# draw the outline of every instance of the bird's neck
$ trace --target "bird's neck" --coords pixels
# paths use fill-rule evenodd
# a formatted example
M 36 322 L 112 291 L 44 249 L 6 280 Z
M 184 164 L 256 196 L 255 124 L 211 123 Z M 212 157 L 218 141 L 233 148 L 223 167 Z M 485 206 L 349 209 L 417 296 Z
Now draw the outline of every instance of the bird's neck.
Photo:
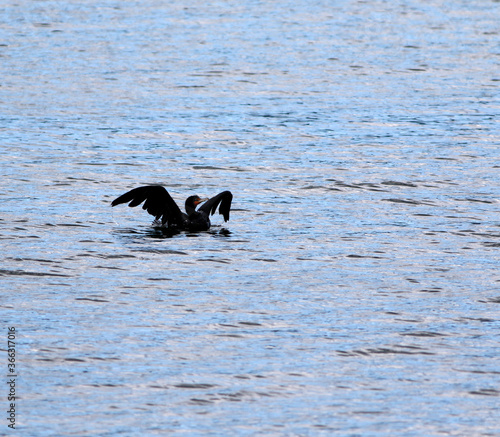
M 192 213 L 196 212 L 195 211 L 195 208 L 197 207 L 190 205 L 185 205 L 186 212 L 189 217 Z

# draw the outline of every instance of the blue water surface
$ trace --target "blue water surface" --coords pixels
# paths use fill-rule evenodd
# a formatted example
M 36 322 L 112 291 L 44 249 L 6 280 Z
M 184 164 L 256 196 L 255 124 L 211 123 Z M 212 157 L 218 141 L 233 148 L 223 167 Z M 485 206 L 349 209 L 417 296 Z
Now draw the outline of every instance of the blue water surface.
M 499 188 L 500 104 L 499 1 L 395 1 L 233 2 L 95 1 L 80 2 L 7 0 L 0 7 L 0 164 L 1 330 L 16 327 L 17 404 L 15 432 L 0 422 L 0 434 L 31 436 L 142 436 L 146 435 L 225 436 L 499 436 L 500 220 Z M 212 228 L 205 233 L 168 235 L 150 226 L 152 218 L 139 208 L 110 207 L 110 202 L 125 191 L 144 184 L 163 184 L 180 206 L 191 193 L 206 197 L 228 189 L 235 195 L 229 223 L 214 215 Z M 9 409 L 6 386 L 1 409 Z M 0 361 L 7 368 L 7 350 Z

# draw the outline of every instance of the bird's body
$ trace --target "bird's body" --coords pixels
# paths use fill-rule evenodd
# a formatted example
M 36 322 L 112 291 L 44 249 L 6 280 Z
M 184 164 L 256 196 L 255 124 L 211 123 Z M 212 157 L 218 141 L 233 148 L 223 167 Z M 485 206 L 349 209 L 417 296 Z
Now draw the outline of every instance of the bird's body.
M 186 213 L 182 212 L 165 188 L 158 185 L 137 187 L 114 200 L 111 204 L 113 206 L 124 203 L 129 203 L 128 207 L 134 207 L 144 203 L 142 208 L 155 217 L 154 223 L 160 226 L 182 230 L 195 231 L 204 231 L 209 229 L 211 225 L 209 216 L 214 214 L 219 206 L 219 214 L 223 215 L 224 221 L 228 221 L 232 199 L 232 195 L 230 191 L 224 191 L 209 199 L 202 199 L 198 196 L 191 196 L 186 199 L 185 206 Z M 196 208 L 200 203 L 204 204 L 196 210 Z

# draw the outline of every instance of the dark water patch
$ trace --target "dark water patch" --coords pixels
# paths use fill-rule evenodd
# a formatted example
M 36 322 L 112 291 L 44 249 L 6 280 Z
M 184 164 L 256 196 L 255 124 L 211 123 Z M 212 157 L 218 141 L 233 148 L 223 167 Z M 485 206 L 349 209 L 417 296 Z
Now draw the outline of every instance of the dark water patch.
M 219 385 L 214 384 L 200 383 L 180 383 L 182 384 L 177 384 L 173 385 L 173 387 L 187 389 L 208 389 L 217 387 Z
M 131 251 L 136 252 L 149 253 L 156 254 L 177 255 L 189 255 L 189 253 L 187 252 L 177 250 L 169 249 L 146 248 L 145 248 L 143 249 L 134 249 Z
M 84 224 L 76 222 L 74 223 L 58 223 L 57 226 L 64 227 L 76 227 L 91 228 L 91 226 Z
M 59 274 L 60 273 L 38 272 L 26 271 L 20 270 L 16 270 L 0 269 L 0 276 L 29 276 L 42 277 L 46 276 L 51 277 L 71 277 L 71 275 Z
M 82 181 L 87 182 L 98 183 L 98 181 L 96 181 L 92 178 L 82 177 L 75 177 L 69 176 L 65 179 L 73 181 Z
M 351 412 L 354 414 L 365 415 L 382 415 L 387 413 L 387 411 L 385 410 L 370 410 L 372 411 L 358 410 L 360 411 L 355 411 Z
M 97 265 L 92 267 L 92 268 L 99 269 L 111 270 L 126 271 L 127 269 L 120 267 L 116 266 L 111 266 Z
M 320 189 L 322 190 L 326 188 L 320 185 L 308 185 L 310 186 L 305 186 L 300 189 L 305 190 L 311 190 Z
M 61 262 L 62 261 L 44 259 L 40 258 L 35 258 L 25 257 L 21 258 L 17 257 L 7 257 L 5 258 L 9 260 L 22 262 L 31 261 L 41 263 L 56 264 L 60 264 Z
M 386 199 L 380 199 L 383 201 L 395 203 L 407 204 L 412 205 L 420 205 L 435 206 L 435 204 L 431 202 L 427 201 L 421 201 L 409 199 L 388 198 L 384 198 Z
M 209 405 L 214 403 L 215 402 L 214 400 L 210 400 L 195 398 L 191 398 L 189 402 L 195 405 Z
M 372 255 L 364 255 L 354 254 L 353 254 L 346 255 L 346 258 L 356 258 L 363 259 L 361 258 L 378 259 L 384 259 L 384 257 Z
M 116 357 L 102 357 L 92 356 L 87 358 L 91 359 L 89 360 L 102 361 L 120 361 L 120 358 Z
M 472 321 L 484 323 L 493 323 L 498 321 L 498 319 L 494 319 L 483 317 L 463 317 L 456 319 L 456 321 L 461 322 L 467 322 Z
M 463 199 L 457 198 L 456 201 L 463 202 L 469 202 L 478 203 L 491 204 L 496 203 L 496 201 L 486 200 L 487 199 L 469 198 L 465 198 Z
M 244 172 L 251 171 L 247 168 L 238 167 L 234 166 L 222 167 L 211 166 L 205 165 L 207 166 L 199 165 L 194 165 L 191 167 L 195 170 L 210 170 L 229 171 Z
M 399 345 L 395 345 L 391 347 L 382 347 L 374 348 L 358 349 L 350 351 L 341 350 L 337 350 L 338 355 L 349 357 L 360 356 L 385 355 L 434 355 L 436 354 L 420 347 L 415 346 Z
M 210 257 L 211 258 L 199 258 L 195 261 L 200 262 L 211 262 L 225 264 L 231 264 L 233 260 L 227 259 L 214 258 Z
M 460 372 L 476 374 L 485 375 L 491 375 L 489 374 L 496 375 L 500 375 L 500 370 L 495 370 L 489 371 L 491 370 L 474 370 L 476 369 L 471 370 L 457 369 L 453 369 Z
M 488 396 L 500 396 L 500 390 L 488 388 L 484 388 L 484 389 L 469 391 L 469 394 L 473 395 Z
M 242 402 L 246 400 L 252 400 L 257 399 L 263 397 L 270 397 L 279 393 L 257 391 L 243 390 L 239 390 L 234 392 L 219 392 L 212 394 L 210 400 L 213 401 L 221 401 L 238 402 Z
M 415 332 L 410 332 L 400 333 L 401 336 L 423 337 L 441 337 L 446 336 L 449 334 L 438 333 L 440 332 L 424 331 L 413 331 Z
M 387 190 L 379 186 L 378 184 L 374 183 L 349 183 L 341 181 L 329 179 L 325 179 L 328 181 L 332 181 L 336 183 L 334 184 L 339 187 L 346 188 L 351 188 L 364 190 L 377 191 L 385 192 L 389 190 Z
M 102 303 L 107 303 L 111 301 L 103 299 L 102 298 L 88 297 L 78 297 L 74 299 L 78 301 L 88 301 Z
M 482 243 L 485 247 L 491 247 L 493 248 L 500 247 L 500 242 L 491 242 L 487 241 Z
M 39 27 L 44 28 L 51 27 L 52 25 L 51 23 L 45 22 L 37 22 L 33 23 L 34 28 L 35 27 Z
M 175 88 L 182 89 L 195 89 L 199 88 L 201 89 L 205 88 L 205 85 L 176 85 Z
M 160 385 L 154 384 L 156 385 L 149 385 L 150 388 L 156 389 L 167 390 L 171 389 L 171 386 L 165 385 Z
M 380 184 L 383 185 L 395 186 L 406 187 L 416 188 L 419 187 L 415 184 L 407 182 L 391 181 L 384 181 Z
M 433 287 L 431 288 L 426 288 L 419 290 L 420 292 L 425 293 L 439 293 L 443 292 L 443 289 L 440 287 Z
M 499 297 L 495 297 L 482 300 L 478 300 L 478 302 L 485 303 L 499 303 L 500 305 L 500 295 Z
M 96 257 L 104 259 L 122 259 L 133 258 L 131 259 L 138 258 L 134 255 L 130 254 L 110 254 L 112 255 L 107 254 L 105 255 L 96 255 Z

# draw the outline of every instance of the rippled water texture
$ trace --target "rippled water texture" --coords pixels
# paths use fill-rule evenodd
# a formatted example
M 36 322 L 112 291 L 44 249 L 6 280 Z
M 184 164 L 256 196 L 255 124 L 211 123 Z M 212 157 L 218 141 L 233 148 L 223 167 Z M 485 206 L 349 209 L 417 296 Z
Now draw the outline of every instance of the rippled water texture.
M 79 435 L 338 436 L 396 435 L 499 436 L 500 207 L 498 189 L 500 130 L 500 1 L 252 1 L 233 2 L 93 1 L 19 1 L 0 5 L 0 208 L 2 363 L 5 375 L 7 326 L 17 329 L 17 436 Z M 110 206 L 111 200 L 135 186 L 162 183 L 180 204 L 191 193 L 209 197 L 229 188 L 235 196 L 229 223 L 216 216 L 210 232 L 169 236 L 149 226 L 152 218 L 140 209 Z M 10 432 L 5 417 L 0 424 L 0 434 Z M 1 410 L 8 408 L 5 384 Z

